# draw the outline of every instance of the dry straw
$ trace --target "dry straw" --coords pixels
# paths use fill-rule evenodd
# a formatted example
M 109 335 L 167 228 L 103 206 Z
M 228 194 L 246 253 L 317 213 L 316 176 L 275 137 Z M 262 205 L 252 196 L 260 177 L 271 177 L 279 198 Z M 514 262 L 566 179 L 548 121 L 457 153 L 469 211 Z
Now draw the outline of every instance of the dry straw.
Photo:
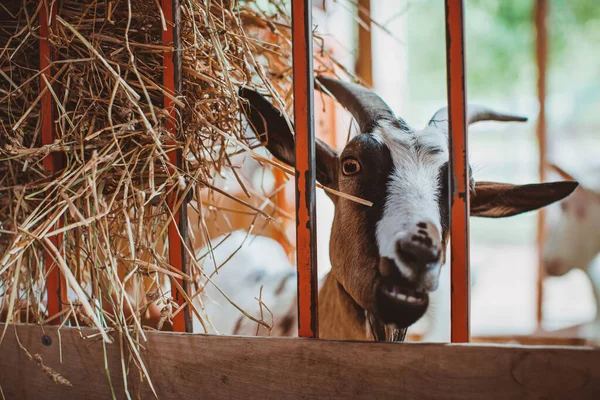
M 143 328 L 167 328 L 180 307 L 173 301 L 173 291 L 182 289 L 172 277 L 190 282 L 191 292 L 184 296 L 196 316 L 205 324 L 203 312 L 199 293 L 208 278 L 200 266 L 206 254 L 194 255 L 199 244 L 213 250 L 207 226 L 216 213 L 227 213 L 215 199 L 228 198 L 239 205 L 253 217 L 250 231 L 259 223 L 276 224 L 285 211 L 278 209 L 273 199 L 280 187 L 267 194 L 252 188 L 247 177 L 238 172 L 240 159 L 253 158 L 268 168 L 290 173 L 289 169 L 266 157 L 255 138 L 249 136 L 239 110 L 238 87 L 251 84 L 270 94 L 280 108 L 291 111 L 291 43 L 288 12 L 280 1 L 218 1 L 182 0 L 182 37 L 183 91 L 178 97 L 162 85 L 163 55 L 172 48 L 161 41 L 162 29 L 168 24 L 156 0 L 75 0 L 47 1 L 58 13 L 51 22 L 50 41 L 54 52 L 49 87 L 55 110 L 53 117 L 56 141 L 42 147 L 41 142 L 39 47 L 39 14 L 44 1 L 14 0 L 0 4 L 0 308 L 2 321 L 44 323 L 61 318 L 63 324 L 97 326 L 105 341 L 117 341 L 126 347 L 144 376 L 148 377 L 138 350 L 145 338 Z M 187 275 L 168 263 L 167 225 L 184 199 L 191 199 L 191 212 L 198 212 L 198 223 L 190 228 L 188 248 L 192 261 Z M 46 308 L 44 257 L 52 257 L 69 290 L 63 294 L 61 315 L 48 315 Z M 175 102 L 180 136 L 174 137 L 164 128 L 170 112 L 162 106 L 165 94 Z M 317 68 L 320 72 L 332 70 L 336 64 L 315 40 Z M 245 196 L 233 195 L 217 183 L 224 173 L 232 174 Z M 50 177 L 41 160 L 57 154 L 65 166 Z M 180 167 L 169 162 L 168 152 L 178 149 L 185 155 Z M 179 190 L 179 199 L 171 209 L 167 206 L 169 197 Z M 159 320 L 148 318 L 151 309 L 158 310 Z M 59 236 L 58 247 L 50 239 Z

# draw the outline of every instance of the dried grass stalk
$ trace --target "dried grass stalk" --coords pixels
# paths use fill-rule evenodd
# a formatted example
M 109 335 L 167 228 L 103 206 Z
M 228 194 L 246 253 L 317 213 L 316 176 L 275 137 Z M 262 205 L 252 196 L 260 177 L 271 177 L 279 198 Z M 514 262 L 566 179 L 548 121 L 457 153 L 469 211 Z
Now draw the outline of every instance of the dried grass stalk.
M 182 310 L 173 300 L 174 292 L 182 288 L 172 278 L 189 280 L 193 291 L 184 297 L 202 323 L 201 312 L 192 302 L 209 280 L 193 250 L 201 245 L 213 249 L 208 226 L 215 220 L 237 212 L 251 217 L 250 231 L 259 224 L 275 224 L 286 212 L 278 210 L 271 199 L 282 187 L 267 192 L 254 186 L 244 171 L 244 159 L 271 170 L 292 171 L 269 159 L 254 136 L 249 135 L 239 109 L 238 88 L 244 84 L 262 88 L 284 111 L 291 112 L 291 36 L 288 12 L 279 0 L 262 1 L 263 7 L 252 1 L 216 1 L 182 0 L 183 90 L 178 96 L 162 84 L 163 57 L 171 48 L 160 39 L 166 23 L 158 2 L 142 0 L 107 1 L 99 0 L 67 0 L 47 2 L 59 12 L 52 24 L 49 39 L 54 51 L 49 89 L 54 105 L 55 143 L 41 146 L 39 46 L 39 12 L 44 3 L 31 0 L 3 1 L 0 17 L 0 312 L 0 320 L 42 323 L 62 318 L 63 324 L 97 326 L 106 341 L 117 340 L 128 348 L 133 362 L 147 375 L 138 349 L 145 338 L 142 328 L 170 329 L 172 317 Z M 189 211 L 197 215 L 197 223 L 181 236 L 190 235 L 193 240 L 186 244 L 192 258 L 189 272 L 183 273 L 169 263 L 167 226 L 184 200 L 192 199 Z M 67 280 L 68 296 L 60 300 L 64 310 L 58 315 L 48 315 L 46 305 L 44 257 L 50 256 Z M 165 94 L 176 103 L 179 135 L 175 138 L 165 127 L 171 111 L 163 107 Z M 332 70 L 335 64 L 315 41 L 317 72 Z M 52 176 L 44 169 L 43 158 L 57 156 L 65 165 Z M 221 184 L 225 175 L 232 175 L 242 194 L 233 193 Z M 171 165 L 167 153 L 181 149 L 185 157 L 181 166 Z M 31 355 L 57 383 L 70 384 Z M 237 203 L 238 210 L 222 207 L 223 199 Z M 169 209 L 169 195 L 177 198 L 174 209 Z M 59 247 L 52 246 L 51 237 L 59 237 Z M 257 323 L 270 327 L 261 319 Z

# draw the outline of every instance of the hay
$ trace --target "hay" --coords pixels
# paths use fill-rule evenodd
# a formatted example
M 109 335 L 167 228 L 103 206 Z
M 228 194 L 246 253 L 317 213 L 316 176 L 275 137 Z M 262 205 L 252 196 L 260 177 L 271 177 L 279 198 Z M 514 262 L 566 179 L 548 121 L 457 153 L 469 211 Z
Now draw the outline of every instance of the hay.
M 0 305 L 4 321 L 46 323 L 62 317 L 63 324 L 97 326 L 106 342 L 116 340 L 129 349 L 137 366 L 146 375 L 138 350 L 144 335 L 142 327 L 166 330 L 181 307 L 173 301 L 174 291 L 182 289 L 172 277 L 191 283 L 190 295 L 182 293 L 196 316 L 203 320 L 202 308 L 190 300 L 198 299 L 202 281 L 208 279 L 199 264 L 204 256 L 193 253 L 200 245 L 214 248 L 206 225 L 209 219 L 226 212 L 216 199 L 220 196 L 237 202 L 252 219 L 249 232 L 258 224 L 275 224 L 287 214 L 272 201 L 282 186 L 266 193 L 253 187 L 239 171 L 242 160 L 252 158 L 268 168 L 290 173 L 290 169 L 270 160 L 255 138 L 249 135 L 239 109 L 237 90 L 242 85 L 256 86 L 270 93 L 283 110 L 291 111 L 291 36 L 288 12 L 278 0 L 267 1 L 262 9 L 254 2 L 182 0 L 182 38 L 183 88 L 179 97 L 163 86 L 163 55 L 173 49 L 162 43 L 161 34 L 166 22 L 157 1 L 137 0 L 122 1 L 66 0 L 48 3 L 58 10 L 49 39 L 55 52 L 51 70 L 50 92 L 55 106 L 55 142 L 41 146 L 39 35 L 38 15 L 43 3 L 31 0 L 14 0 L 0 6 Z M 189 272 L 183 273 L 169 264 L 167 226 L 185 199 L 191 199 L 191 209 L 199 214 L 197 225 L 190 227 L 187 250 L 192 260 Z M 65 279 L 68 290 L 63 293 L 61 315 L 48 315 L 44 261 L 49 254 Z M 320 73 L 334 69 L 336 63 L 316 41 L 316 68 Z M 167 128 L 170 112 L 164 105 L 165 94 L 176 104 L 176 123 L 181 134 L 175 138 Z M 240 197 L 218 184 L 226 174 L 233 176 L 245 195 Z M 43 157 L 56 157 L 65 165 L 51 176 L 43 165 Z M 171 164 L 169 152 L 179 150 L 185 155 L 180 166 Z M 149 309 L 159 309 L 159 320 L 149 318 Z M 56 247 L 50 238 L 60 238 Z

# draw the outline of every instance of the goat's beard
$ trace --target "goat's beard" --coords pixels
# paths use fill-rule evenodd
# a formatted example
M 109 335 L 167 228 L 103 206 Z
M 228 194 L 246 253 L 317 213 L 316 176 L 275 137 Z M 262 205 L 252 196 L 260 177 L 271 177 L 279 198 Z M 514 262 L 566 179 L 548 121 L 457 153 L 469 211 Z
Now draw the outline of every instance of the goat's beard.
M 394 324 L 389 325 L 385 325 L 372 314 L 367 312 L 367 318 L 368 330 L 371 335 L 375 341 L 381 341 L 402 342 L 405 340 L 407 332 L 407 328 L 399 328 Z

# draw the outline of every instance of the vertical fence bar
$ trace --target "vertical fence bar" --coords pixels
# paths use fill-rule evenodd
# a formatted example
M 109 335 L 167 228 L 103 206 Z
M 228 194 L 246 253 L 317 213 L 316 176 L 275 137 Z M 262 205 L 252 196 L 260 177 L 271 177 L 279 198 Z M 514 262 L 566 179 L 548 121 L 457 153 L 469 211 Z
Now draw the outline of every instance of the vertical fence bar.
M 39 48 L 40 60 L 40 89 L 42 93 L 41 102 L 41 135 L 42 145 L 51 145 L 54 141 L 54 129 L 52 97 L 49 85 L 51 84 L 51 70 L 52 52 L 49 40 L 50 24 L 55 21 L 56 9 L 56 4 L 52 4 L 47 0 L 39 0 L 42 4 L 39 14 L 40 32 Z M 47 314 L 49 318 L 57 314 L 62 310 L 61 292 L 65 290 L 64 285 L 61 285 L 61 275 L 50 254 L 46 253 L 44 261 L 47 277 L 46 281 L 47 299 Z M 54 153 L 44 156 L 43 163 L 51 178 L 61 166 L 60 154 Z M 63 235 L 54 235 L 49 238 L 53 245 L 59 250 Z M 58 317 L 49 322 L 54 325 L 62 323 Z
M 446 12 L 447 74 L 449 117 L 449 175 L 451 236 L 451 342 L 468 342 L 470 337 L 470 287 L 469 264 L 469 210 L 470 206 L 469 191 L 469 182 L 468 145 L 466 115 L 466 88 L 465 65 L 464 36 L 464 5 L 463 0 L 445 0 Z
M 358 16 L 367 27 L 360 23 L 358 23 L 358 55 L 356 61 L 356 74 L 364 81 L 367 86 L 371 87 L 373 84 L 372 49 L 372 44 L 371 25 L 370 21 L 371 15 L 371 0 L 358 0 Z
M 312 0 L 292 0 L 293 79 L 294 101 L 294 115 L 296 134 L 296 151 L 295 155 L 296 167 L 295 177 L 296 191 L 296 220 L 298 292 L 298 333 L 300 337 L 318 337 L 317 272 L 316 237 L 316 175 L 314 121 L 313 109 L 314 99 L 312 36 L 312 18 L 311 11 Z
M 545 172 L 547 151 L 546 128 L 546 89 L 547 55 L 548 40 L 547 23 L 548 9 L 549 5 L 547 0 L 537 0 L 535 7 L 536 49 L 536 58 L 538 77 L 538 81 L 537 92 L 539 104 L 539 111 L 537 120 L 536 133 L 538 142 L 539 160 L 539 174 L 540 182 L 544 182 L 547 177 Z M 537 230 L 538 273 L 537 280 L 536 314 L 538 329 L 541 328 L 541 324 L 543 319 L 543 288 L 544 272 L 542 262 L 542 249 L 544 241 L 545 215 L 544 208 L 538 211 Z
M 175 96 L 181 93 L 182 88 L 181 37 L 181 13 L 179 0 L 162 0 L 162 9 L 166 22 L 166 28 L 162 32 L 162 43 L 172 46 L 173 51 L 165 52 L 163 60 L 163 83 L 167 92 Z M 187 255 L 184 243 L 189 244 L 187 221 L 187 202 L 183 201 L 179 209 L 174 211 L 173 218 L 169 223 L 168 233 L 169 243 L 169 261 L 171 265 L 187 274 Z M 184 307 L 182 311 L 176 314 L 173 319 L 173 330 L 177 332 L 192 332 L 191 314 L 184 297 L 173 282 L 172 287 L 172 295 L 179 306 Z M 177 108 L 171 97 L 164 95 L 164 107 L 170 114 L 165 124 L 167 131 L 174 137 L 179 137 L 177 118 Z M 168 153 L 170 162 L 178 168 L 182 168 L 182 149 L 174 149 Z M 177 186 L 168 200 L 171 211 L 179 201 L 179 191 Z M 179 279 L 171 278 L 179 284 L 187 294 L 189 282 Z

